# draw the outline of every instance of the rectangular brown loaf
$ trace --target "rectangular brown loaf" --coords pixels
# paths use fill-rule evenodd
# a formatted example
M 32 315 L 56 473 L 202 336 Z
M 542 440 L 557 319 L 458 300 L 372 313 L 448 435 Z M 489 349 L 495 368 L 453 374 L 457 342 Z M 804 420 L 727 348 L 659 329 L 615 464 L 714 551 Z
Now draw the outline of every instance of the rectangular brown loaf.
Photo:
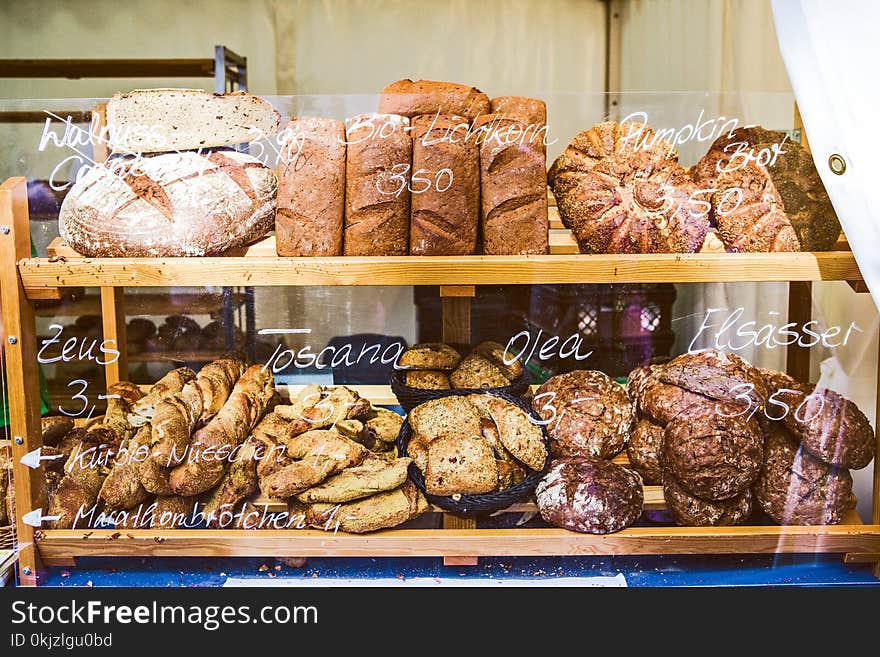
M 468 120 L 462 116 L 427 115 L 413 118 L 412 206 L 410 230 L 410 253 L 418 255 L 467 255 L 476 253 L 480 200 L 479 148 L 475 139 L 468 137 Z
M 379 107 L 380 112 L 398 114 L 409 117 L 427 114 L 440 114 L 464 116 L 471 121 L 480 115 L 489 113 L 490 107 L 488 96 L 477 88 L 461 84 L 441 81 L 401 79 L 387 86 L 381 92 Z
M 548 239 L 548 218 L 546 194 L 546 155 L 544 149 L 530 143 L 526 132 L 527 124 L 514 118 L 491 114 L 480 118 L 473 127 L 480 143 L 481 218 L 483 253 L 491 255 L 547 254 L 549 250 Z
M 498 114 L 505 117 L 518 119 L 526 124 L 527 138 L 524 140 L 531 144 L 538 145 L 542 150 L 546 150 L 547 124 L 547 111 L 546 104 L 542 100 L 533 98 L 517 96 L 499 96 L 491 100 L 490 107 L 492 114 Z
M 346 164 L 345 209 L 343 249 L 344 255 L 404 255 L 408 254 L 410 213 L 409 170 L 412 154 L 412 140 L 409 134 L 409 119 L 391 114 L 368 114 L 349 118 L 346 136 L 347 141 Z
M 290 119 L 285 128 L 287 141 L 283 150 L 284 157 L 279 168 L 279 182 L 275 225 L 277 254 L 283 256 L 337 256 L 342 254 L 343 224 L 345 209 L 345 181 L 346 151 L 344 123 L 335 119 L 316 117 L 296 117 Z

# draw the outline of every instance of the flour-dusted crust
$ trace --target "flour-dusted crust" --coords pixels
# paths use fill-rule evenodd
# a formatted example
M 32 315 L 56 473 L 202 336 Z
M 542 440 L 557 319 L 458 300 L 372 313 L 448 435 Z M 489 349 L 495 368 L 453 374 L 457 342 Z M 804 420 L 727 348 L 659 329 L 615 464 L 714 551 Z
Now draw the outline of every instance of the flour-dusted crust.
M 643 393 L 638 403 L 641 414 L 649 418 L 661 426 L 665 426 L 679 415 L 692 406 L 706 404 L 714 404 L 714 400 L 692 392 L 678 386 L 664 383 L 660 380 L 659 376 L 646 383 Z
M 752 512 L 753 496 L 751 490 L 747 489 L 739 495 L 729 499 L 720 501 L 705 500 L 692 495 L 686 490 L 672 476 L 667 476 L 663 484 L 664 496 L 669 510 L 675 519 L 677 524 L 684 526 L 728 526 L 742 524 L 748 519 Z
M 316 117 L 294 117 L 285 125 L 286 141 L 282 151 L 283 158 L 279 170 L 278 206 L 275 221 L 276 245 L 278 256 L 337 256 L 342 254 L 345 189 L 346 144 L 344 122 L 335 119 Z
M 823 525 L 840 523 L 852 504 L 852 478 L 848 470 L 831 466 L 810 455 L 778 423 L 774 423 L 775 430 L 767 435 L 765 442 L 765 460 L 759 477 L 754 487 L 755 496 L 762 509 L 776 522 L 785 525 Z
M 740 410 L 736 404 L 717 403 L 691 407 L 668 424 L 664 436 L 661 462 L 665 471 L 675 477 L 686 490 L 697 497 L 709 500 L 725 500 L 741 494 L 750 487 L 759 474 L 763 458 L 763 435 L 756 420 L 747 420 L 745 415 L 735 416 Z
M 554 458 L 566 456 L 589 456 L 610 459 L 625 448 L 634 420 L 633 408 L 623 387 L 600 371 L 579 370 L 555 376 L 544 383 L 535 393 L 533 408 L 547 424 L 550 440 L 550 450 Z
M 854 402 L 829 389 L 815 388 L 784 418 L 785 426 L 799 439 L 806 450 L 828 464 L 851 469 L 865 468 L 874 458 L 875 434 L 867 418 Z
M 612 462 L 593 458 L 577 458 L 562 458 L 554 461 L 547 474 L 539 483 L 536 490 L 536 498 L 541 515 L 548 523 L 574 531 L 596 534 L 604 534 L 616 532 L 635 522 L 643 512 L 643 492 L 641 480 L 635 472 Z
M 747 409 L 749 402 L 755 406 L 763 405 L 768 396 L 765 380 L 760 371 L 735 354 L 730 354 L 712 349 L 682 354 L 665 365 L 659 377 L 662 382 L 678 386 L 690 392 L 721 401 L 734 401 L 741 405 L 741 410 Z M 741 395 L 748 395 L 750 402 L 738 400 Z
M 115 95 L 108 101 L 106 110 L 110 149 L 119 153 L 150 153 L 223 147 L 273 137 L 279 130 L 281 117 L 271 104 L 261 98 L 245 92 L 217 94 L 195 89 L 143 89 Z
M 187 152 L 134 157 L 113 158 L 93 168 L 75 183 L 65 198 L 59 216 L 59 233 L 77 252 L 90 257 L 161 257 L 217 255 L 260 238 L 273 228 L 277 181 L 274 172 L 249 155 L 231 149 L 201 153 Z
M 408 117 L 430 114 L 450 114 L 463 116 L 471 120 L 482 114 L 488 114 L 491 106 L 487 95 L 474 87 L 456 83 L 439 81 L 402 79 L 388 85 L 382 90 L 379 103 L 379 112 L 397 114 Z
M 577 134 L 551 168 L 549 181 L 555 195 L 562 222 L 571 229 L 583 253 L 648 253 L 695 252 L 701 247 L 709 227 L 708 213 L 700 214 L 700 209 L 692 207 L 690 197 L 698 188 L 678 161 L 678 154 L 672 146 L 656 136 L 649 127 L 628 123 L 604 122 Z
M 632 432 L 627 445 L 627 454 L 631 465 L 642 477 L 646 484 L 657 485 L 662 484 L 662 472 L 659 460 L 665 428 L 646 419 L 641 419 L 635 426 Z

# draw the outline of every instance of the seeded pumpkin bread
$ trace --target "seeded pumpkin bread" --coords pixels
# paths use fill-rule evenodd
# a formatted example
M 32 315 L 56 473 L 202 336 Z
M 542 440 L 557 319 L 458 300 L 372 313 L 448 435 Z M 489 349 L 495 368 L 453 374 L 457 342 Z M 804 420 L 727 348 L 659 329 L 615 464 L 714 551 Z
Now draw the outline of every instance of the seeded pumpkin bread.
M 450 381 L 448 375 L 444 371 L 428 370 L 414 370 L 405 373 L 405 382 L 408 387 L 420 389 L 439 390 L 450 389 Z
M 409 420 L 415 434 L 421 436 L 428 445 L 440 437 L 458 436 L 465 437 L 478 436 L 482 434 L 482 429 L 479 415 L 475 407 L 462 396 L 450 396 L 429 401 L 414 408 L 410 414 Z
M 472 389 L 502 387 L 507 386 L 510 382 L 499 367 L 491 361 L 477 353 L 472 353 L 463 359 L 460 364 L 450 376 L 450 382 L 454 388 L 468 388 Z
M 462 357 L 453 347 L 440 343 L 420 343 L 414 345 L 405 351 L 399 358 L 397 368 L 407 370 L 454 370 L 459 363 Z
M 474 436 L 445 436 L 437 438 L 428 445 L 428 458 L 425 476 L 425 486 L 429 494 L 443 496 L 459 494 L 479 494 L 491 492 L 498 487 L 498 471 L 495 457 L 490 444 L 478 433 Z

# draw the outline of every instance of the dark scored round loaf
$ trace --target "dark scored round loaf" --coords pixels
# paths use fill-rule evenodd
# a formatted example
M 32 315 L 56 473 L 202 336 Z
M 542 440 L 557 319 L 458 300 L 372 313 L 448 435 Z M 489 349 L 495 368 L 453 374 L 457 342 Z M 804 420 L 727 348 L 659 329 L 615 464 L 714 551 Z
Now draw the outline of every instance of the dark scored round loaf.
M 217 150 L 205 152 L 186 151 L 133 157 L 114 157 L 92 168 L 74 184 L 64 200 L 59 215 L 59 234 L 76 251 L 88 257 L 164 257 L 217 255 L 256 240 L 273 228 L 277 182 L 275 172 L 247 154 L 232 150 Z
M 765 460 L 759 477 L 754 487 L 754 494 L 763 511 L 778 523 L 785 525 L 823 525 L 840 523 L 852 504 L 852 478 L 848 470 L 831 466 L 812 456 L 778 423 L 773 423 L 774 430 L 765 437 Z
M 686 490 L 671 476 L 667 475 L 663 485 L 665 501 L 677 524 L 684 526 L 730 526 L 744 523 L 752 513 L 752 493 L 750 489 L 746 489 L 743 493 L 729 499 L 717 501 L 705 500 L 691 494 Z
M 713 212 L 719 235 L 729 249 L 736 251 L 826 251 L 832 249 L 840 234 L 841 227 L 811 156 L 799 143 L 789 140 L 784 132 L 768 130 L 756 126 L 737 129 L 718 138 L 694 168 L 694 177 L 704 187 L 718 190 L 712 195 Z M 768 159 L 766 164 L 744 158 L 744 152 Z M 742 199 L 738 204 L 739 192 L 727 190 L 742 190 Z
M 746 419 L 745 415 L 734 417 L 740 410 L 737 405 L 723 402 L 716 402 L 692 407 L 668 424 L 664 436 L 661 462 L 664 470 L 676 478 L 687 491 L 698 497 L 709 500 L 725 500 L 741 494 L 757 479 L 763 459 L 763 435 L 756 421 Z
M 665 429 L 661 426 L 656 424 L 647 419 L 642 419 L 635 425 L 627 445 L 627 454 L 631 465 L 642 477 L 645 483 L 651 485 L 658 485 L 662 483 L 662 471 L 659 460 Z
M 642 483 L 638 475 L 629 469 L 606 460 L 583 457 L 579 458 L 563 458 L 553 461 L 548 472 L 538 485 L 536 491 L 537 502 L 542 518 L 551 524 L 574 531 L 596 534 L 605 534 L 618 531 L 633 523 L 641 514 L 643 506 L 643 494 Z
M 629 375 L 625 386 L 627 394 L 637 414 L 641 412 L 640 403 L 645 391 L 646 387 L 658 377 L 662 366 L 649 364 L 641 366 L 631 371 Z
M 783 418 L 785 425 L 810 453 L 829 464 L 850 469 L 860 469 L 866 467 L 874 458 L 875 434 L 867 418 L 855 403 L 828 389 L 816 388 L 807 396 L 801 398 L 802 402 Z
M 729 354 L 716 350 L 708 349 L 696 352 L 689 352 L 676 357 L 664 366 L 659 378 L 662 382 L 679 386 L 691 392 L 719 401 L 734 400 L 745 410 L 752 404 L 758 406 L 762 405 L 767 397 L 767 390 L 765 381 L 759 370 L 735 354 Z M 749 400 L 742 399 L 741 395 L 747 395 Z
M 552 457 L 585 456 L 610 459 L 625 448 L 634 420 L 633 408 L 623 387 L 601 372 L 590 370 L 577 370 L 552 377 L 537 389 L 533 401 L 533 407 L 547 424 L 547 428 L 550 438 L 550 449 Z
M 715 402 L 711 399 L 684 389 L 678 386 L 664 383 L 657 377 L 647 384 L 639 404 L 640 412 L 664 427 L 677 416 L 692 406 Z
M 582 253 L 648 253 L 695 252 L 701 247 L 709 226 L 708 213 L 695 212 L 689 199 L 698 189 L 688 173 L 679 163 L 676 150 L 647 126 L 631 123 L 603 122 L 577 134 L 551 168 L 548 179 L 555 196 L 562 221 L 573 232 Z

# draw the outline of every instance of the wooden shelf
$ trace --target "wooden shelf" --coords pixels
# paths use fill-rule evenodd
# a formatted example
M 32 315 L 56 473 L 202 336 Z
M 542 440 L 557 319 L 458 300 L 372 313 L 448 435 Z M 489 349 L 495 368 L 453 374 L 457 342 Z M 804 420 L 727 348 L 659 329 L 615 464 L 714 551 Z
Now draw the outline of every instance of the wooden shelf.
M 129 363 L 146 362 L 161 362 L 165 361 L 182 362 L 201 362 L 206 363 L 224 357 L 228 352 L 207 351 L 201 352 L 197 351 L 193 352 L 156 351 L 154 352 L 146 352 L 128 353 L 127 358 Z
M 866 553 L 880 553 L 880 525 L 837 525 L 822 527 L 650 527 L 630 528 L 608 535 L 581 534 L 561 529 L 392 529 L 361 535 L 328 532 L 320 530 L 49 530 L 40 531 L 36 541 L 42 558 L 47 563 L 66 563 L 79 556 L 111 556 L 154 557 L 183 555 L 205 557 L 258 556 L 294 556 L 431 557 L 516 556 L 683 554 Z
M 1 78 L 65 78 L 69 79 L 92 78 L 116 78 L 153 77 L 157 78 L 172 77 L 214 77 L 215 60 L 205 58 L 172 59 L 156 59 L 0 59 Z
M 151 293 L 130 294 L 126 296 L 126 316 L 152 315 L 163 316 L 179 314 L 196 315 L 207 315 L 220 312 L 223 304 L 222 294 L 208 293 L 201 294 L 186 292 Z M 60 304 L 39 306 L 35 310 L 35 315 L 43 317 L 66 317 L 88 315 L 99 315 L 101 311 L 101 300 L 98 294 L 88 294 L 76 299 L 64 299 Z M 232 293 L 233 306 L 237 307 L 244 303 L 244 293 Z
M 29 258 L 19 261 L 19 270 L 24 285 L 29 291 L 34 288 L 78 286 L 257 286 L 476 285 L 590 283 L 794 281 L 861 281 L 862 277 L 851 251 L 737 254 L 710 252 L 689 254 L 585 255 L 569 254 L 534 256 L 436 256 L 286 258 L 275 256 L 274 236 L 270 236 L 234 255 L 198 258 L 83 258 L 72 252 L 63 259 Z

